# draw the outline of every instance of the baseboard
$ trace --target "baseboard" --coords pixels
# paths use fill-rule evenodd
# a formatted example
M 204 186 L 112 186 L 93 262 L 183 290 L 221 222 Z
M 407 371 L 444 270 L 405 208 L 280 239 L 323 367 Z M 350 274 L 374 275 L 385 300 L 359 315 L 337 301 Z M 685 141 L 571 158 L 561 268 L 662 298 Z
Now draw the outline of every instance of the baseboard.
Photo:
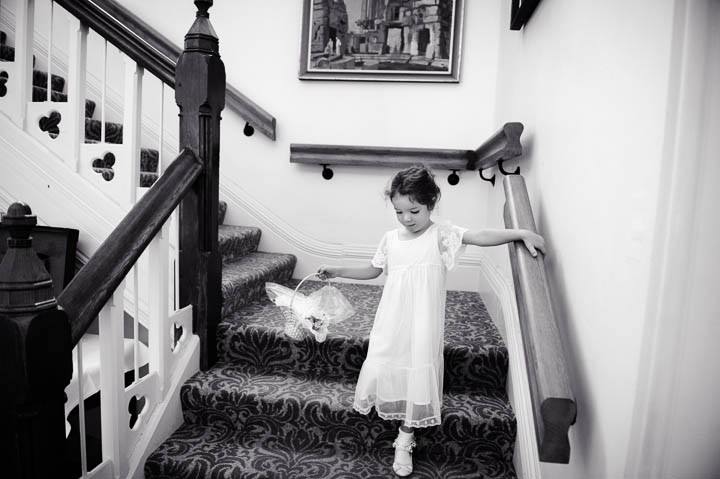
M 533 414 L 524 349 L 512 279 L 508 278 L 495 266 L 486 261 L 481 269 L 491 293 L 480 291 L 484 301 L 488 298 L 490 305 L 488 311 L 496 324 L 502 323 L 504 331 L 504 338 L 508 349 L 509 359 L 509 373 L 507 390 L 510 402 L 515 412 L 517 423 L 517 434 L 513 461 L 517 472 L 518 477 L 525 479 L 541 479 L 541 472 Z

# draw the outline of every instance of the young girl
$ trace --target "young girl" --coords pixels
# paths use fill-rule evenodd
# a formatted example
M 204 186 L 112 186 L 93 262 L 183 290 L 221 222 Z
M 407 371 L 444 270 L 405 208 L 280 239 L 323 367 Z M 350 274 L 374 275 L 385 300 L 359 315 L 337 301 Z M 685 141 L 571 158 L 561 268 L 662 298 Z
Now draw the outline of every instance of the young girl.
M 534 257 L 537 250 L 544 251 L 544 239 L 529 230 L 488 230 L 472 231 L 452 225 L 440 225 L 432 221 L 431 214 L 440 196 L 440 191 L 428 167 L 419 165 L 397 172 L 385 194 L 393 204 L 400 227 L 385 233 L 370 264 L 363 267 L 321 266 L 317 273 L 324 278 L 374 279 L 385 270 L 387 278 L 370 335 L 368 353 L 359 375 L 353 407 L 362 414 L 367 414 L 373 406 L 382 419 L 403 421 L 394 444 L 395 454 L 393 469 L 398 476 L 407 476 L 413 471 L 411 451 L 415 447 L 413 428 L 435 426 L 441 423 L 441 403 L 443 388 L 443 351 L 446 290 L 445 285 L 446 272 L 453 268 L 465 245 L 490 246 L 521 240 Z

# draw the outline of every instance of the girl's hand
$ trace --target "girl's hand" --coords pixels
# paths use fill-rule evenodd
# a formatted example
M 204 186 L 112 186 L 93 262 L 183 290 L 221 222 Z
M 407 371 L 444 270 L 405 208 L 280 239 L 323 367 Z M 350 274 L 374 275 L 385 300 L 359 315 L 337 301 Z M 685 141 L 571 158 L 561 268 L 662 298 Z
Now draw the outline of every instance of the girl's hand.
M 317 273 L 319 279 L 324 280 L 334 278 L 338 276 L 338 268 L 332 266 L 322 265 L 318 268 Z
M 536 258 L 538 250 L 545 255 L 545 241 L 543 237 L 529 230 L 525 230 L 522 236 L 522 240 L 524 244 L 532 256 Z

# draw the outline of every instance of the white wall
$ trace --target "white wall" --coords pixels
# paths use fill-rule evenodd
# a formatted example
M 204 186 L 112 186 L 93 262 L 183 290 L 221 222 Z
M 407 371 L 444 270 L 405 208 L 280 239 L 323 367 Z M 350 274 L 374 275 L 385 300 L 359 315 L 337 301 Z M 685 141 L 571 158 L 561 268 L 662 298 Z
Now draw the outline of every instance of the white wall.
M 577 424 L 571 428 L 571 463 L 567 466 L 543 465 L 543 475 L 549 478 L 623 478 L 633 409 L 654 230 L 667 101 L 673 10 L 673 1 L 627 1 L 554 0 L 542 2 L 523 32 L 501 32 L 496 123 L 512 119 L 526 123 L 527 158 L 522 162 L 539 228 L 550 244 L 546 262 L 578 407 Z M 495 212 L 504 200 L 498 192 L 487 208 Z M 506 11 L 502 23 L 510 21 Z
M 241 133 L 245 122 L 228 110 L 224 111 L 221 138 L 221 181 L 265 208 L 300 233 L 322 242 L 368 248 L 374 247 L 384 231 L 394 227 L 394 214 L 383 198 L 383 190 L 394 169 L 336 167 L 334 180 L 326 181 L 320 176 L 321 168 L 289 163 L 289 143 L 308 143 L 474 149 L 499 127 L 494 116 L 496 83 L 500 2 L 466 2 L 461 82 L 456 84 L 301 81 L 297 78 L 300 49 L 302 1 L 267 0 L 250 2 L 215 2 L 210 18 L 219 37 L 221 55 L 225 63 L 229 82 L 275 116 L 278 122 L 278 141 L 272 142 L 260 134 L 247 138 Z M 470 227 L 479 227 L 485 223 L 483 202 L 491 188 L 475 174 L 462 173 L 460 185 L 452 188 L 445 180 L 450 171 L 437 171 L 444 196 L 438 208 L 441 216 Z M 194 19 L 194 7 L 191 1 L 151 2 L 140 0 L 124 0 L 120 2 L 178 45 Z M 253 218 L 231 205 L 227 219 L 229 223 L 253 224 Z M 271 232 L 265 229 L 262 248 L 296 252 L 273 240 Z

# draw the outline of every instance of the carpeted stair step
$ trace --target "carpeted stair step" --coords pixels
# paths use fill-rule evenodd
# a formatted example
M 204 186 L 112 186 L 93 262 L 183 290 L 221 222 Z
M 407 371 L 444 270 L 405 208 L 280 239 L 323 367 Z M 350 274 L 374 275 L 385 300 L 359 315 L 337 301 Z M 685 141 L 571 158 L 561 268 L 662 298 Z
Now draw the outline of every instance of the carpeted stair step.
M 352 451 L 347 451 L 331 443 L 324 442 L 316 443 L 309 447 L 288 447 L 282 442 L 277 442 L 264 436 L 258 437 L 218 426 L 205 426 L 185 424 L 148 457 L 144 471 L 146 479 L 259 479 L 263 478 L 286 479 L 385 479 L 395 476 L 392 471 L 393 456 L 384 450 L 376 450 L 362 454 Z M 461 460 L 439 456 L 414 457 L 413 479 L 512 479 L 516 477 L 514 470 L 498 468 L 496 464 L 486 464 L 478 459 Z M 305 434 L 295 438 L 287 437 L 285 442 L 306 443 Z
M 158 174 L 154 172 L 150 172 L 140 171 L 140 182 L 139 186 L 143 188 L 150 188 L 157 180 Z
M 123 135 L 123 125 L 121 124 L 110 122 L 105 122 L 105 142 L 117 144 L 122 143 Z M 101 121 L 88 118 L 85 119 L 85 134 L 86 142 L 100 141 L 101 129 Z
M 206 371 L 197 373 L 182 387 L 181 398 L 185 422 L 205 425 L 222 424 L 224 428 L 234 428 L 253 435 L 277 435 L 277 431 L 282 431 L 277 440 L 305 435 L 308 441 L 304 444 L 286 443 L 287 447 L 298 446 L 302 447 L 326 441 L 360 453 L 379 448 L 391 450 L 393 441 L 398 432 L 395 422 L 381 420 L 374 411 L 366 416 L 353 410 L 354 382 L 302 377 L 280 373 L 265 372 L 243 366 L 221 363 Z M 479 457 L 488 460 L 511 461 L 516 431 L 515 417 L 504 393 L 497 390 L 471 393 L 445 393 L 443 400 L 443 422 L 441 426 L 418 430 L 416 456 L 430 452 L 451 457 Z
M 2 44 L 4 45 L 0 45 L 0 61 L 6 61 L 10 62 L 14 61 L 15 53 L 15 49 L 12 47 Z
M 261 229 L 254 227 L 227 225 L 220 224 L 218 229 L 219 249 L 224 262 L 233 262 L 257 250 L 258 245 L 261 237 Z
M 33 86 L 32 99 L 33 102 L 43 102 L 47 100 L 47 90 L 45 87 Z M 86 99 L 85 104 L 85 118 L 92 118 L 96 108 L 96 104 L 94 101 Z M 51 91 L 51 100 L 54 102 L 67 102 L 67 94 Z
M 221 200 L 218 205 L 218 224 L 223 226 L 225 218 L 227 210 L 227 204 L 226 202 Z
M 265 282 L 271 282 L 284 283 L 290 279 L 296 263 L 295 255 L 273 253 L 253 252 L 237 260 L 223 265 L 222 280 L 222 293 L 223 299 L 222 316 L 225 317 L 265 295 Z
M 33 74 L 32 85 L 40 87 L 47 88 L 48 83 L 47 78 L 48 76 L 47 72 L 38 70 L 33 70 Z M 65 83 L 65 78 L 53 73 L 51 83 L 51 90 L 57 92 L 61 93 L 64 91 Z
M 333 327 L 325 342 L 319 343 L 310 338 L 294 341 L 284 334 L 285 319 L 280 310 L 270 302 L 264 293 L 259 301 L 249 305 L 230 316 L 225 315 L 218 327 L 218 355 L 223 362 L 243 364 L 265 370 L 325 379 L 355 381 L 367 352 L 367 340 L 382 291 L 382 287 L 366 284 L 334 283 L 356 308 L 356 315 Z M 472 292 L 449 291 L 447 296 L 444 360 L 445 364 L 445 391 L 480 390 L 505 390 L 508 367 L 508 351 L 478 295 Z M 319 282 L 309 281 L 301 288 L 300 293 L 308 294 L 322 286 Z M 298 282 L 291 282 L 289 286 L 294 287 Z

